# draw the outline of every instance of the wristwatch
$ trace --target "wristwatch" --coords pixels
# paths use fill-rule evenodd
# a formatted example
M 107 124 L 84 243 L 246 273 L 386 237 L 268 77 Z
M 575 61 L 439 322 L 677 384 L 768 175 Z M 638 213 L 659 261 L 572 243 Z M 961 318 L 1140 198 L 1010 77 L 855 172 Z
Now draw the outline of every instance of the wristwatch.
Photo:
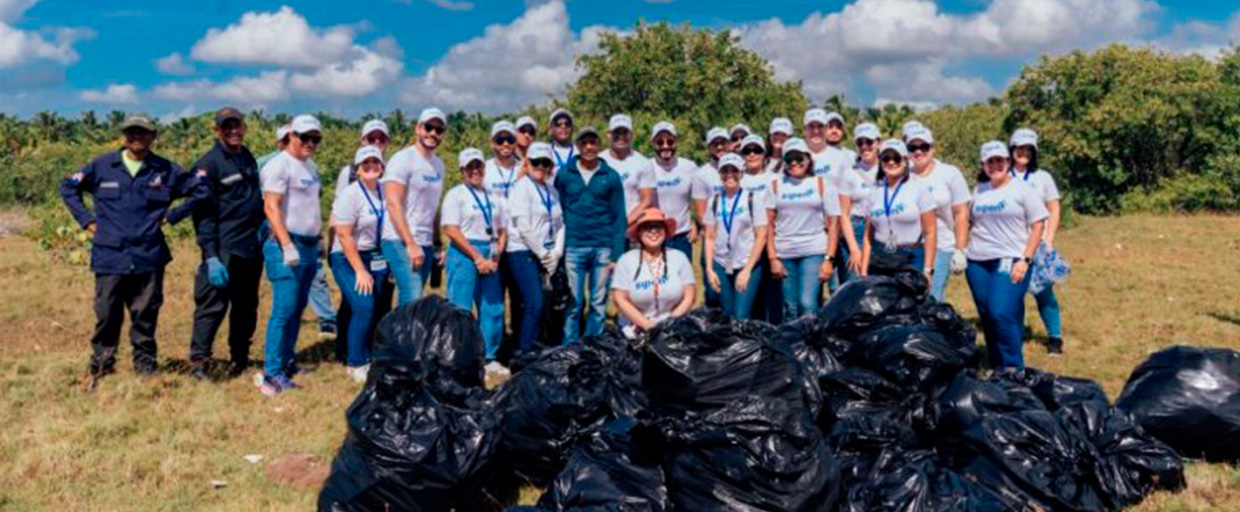
M 835 255 L 831 255 L 826 258 L 826 261 L 832 265 L 833 267 L 837 266 L 836 257 Z
M 1031 264 L 1032 260 L 1033 259 L 1027 256 L 1022 256 L 1021 261 L 1025 262 L 1027 265 Z

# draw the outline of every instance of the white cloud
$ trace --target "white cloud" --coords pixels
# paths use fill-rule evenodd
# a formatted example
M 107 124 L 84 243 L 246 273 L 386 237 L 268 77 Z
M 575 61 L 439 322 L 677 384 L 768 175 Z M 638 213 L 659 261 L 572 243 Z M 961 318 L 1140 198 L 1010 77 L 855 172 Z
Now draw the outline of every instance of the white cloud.
M 313 67 L 335 63 L 349 56 L 354 46 L 354 30 L 347 26 L 319 29 L 311 27 L 305 18 L 286 5 L 275 12 L 246 12 L 239 22 L 222 29 L 210 29 L 204 37 L 194 45 L 190 53 L 191 57 L 200 61 L 218 63 L 261 64 Z
M 965 103 L 994 95 L 996 91 L 982 79 L 974 77 L 945 76 L 942 62 L 923 62 L 912 64 L 878 65 L 866 69 L 865 76 L 874 87 L 877 96 L 911 104 L 922 102 L 951 103 Z
M 0 0 L 0 23 L 11 23 L 21 16 L 28 9 L 41 0 Z
M 131 84 L 115 84 L 107 86 L 104 90 L 84 90 L 79 94 L 79 98 L 87 102 L 111 104 L 134 104 L 138 103 L 138 97 L 136 85 Z
M 257 76 L 247 76 L 237 77 L 224 82 L 214 82 L 207 80 L 169 83 L 155 87 L 153 94 L 157 97 L 163 99 L 188 102 L 203 98 L 227 101 L 246 106 L 264 106 L 285 101 L 290 97 L 288 82 L 290 74 L 287 70 L 262 72 Z
M 926 112 L 936 109 L 939 105 L 934 102 L 912 102 L 895 100 L 879 97 L 873 103 L 873 108 L 882 108 L 888 105 L 907 106 L 916 112 Z
M 1168 33 L 1153 40 L 1152 43 L 1157 47 L 1171 51 L 1186 54 L 1196 54 L 1212 59 L 1217 58 L 1233 44 L 1240 43 L 1240 11 L 1236 11 L 1226 22 L 1219 24 L 1198 21 L 1189 21 L 1174 26 Z
M 506 25 L 498 24 L 487 27 L 482 36 L 453 46 L 444 57 L 432 66 L 422 75 L 406 82 L 401 91 L 402 101 L 415 106 L 436 105 L 442 108 L 460 108 L 485 112 L 496 112 L 514 108 L 560 94 L 580 75 L 574 63 L 578 55 L 594 51 L 605 28 L 597 26 L 587 27 L 578 35 L 570 28 L 567 10 L 561 0 L 530 7 L 521 17 Z
M 190 75 L 194 73 L 195 69 L 191 64 L 187 63 L 179 52 L 175 52 L 163 58 L 155 60 L 156 68 L 162 73 L 172 75 Z
M 474 7 L 474 3 L 466 1 L 442 0 L 426 0 L 437 6 L 448 10 L 457 11 L 471 11 Z
M 45 60 L 67 65 L 77 62 L 80 57 L 74 47 L 77 42 L 94 38 L 94 32 L 88 29 L 56 27 L 38 31 L 21 30 L 11 24 L 40 0 L 0 0 L 0 69 L 15 67 L 32 61 Z
M 321 67 L 309 73 L 295 73 L 290 78 L 290 86 L 296 90 L 316 96 L 343 97 L 356 97 L 368 95 L 378 90 L 385 85 L 396 80 L 403 70 L 403 62 L 359 46 L 355 47 L 356 57 L 350 61 Z
M 170 112 L 160 116 L 159 117 L 161 124 L 167 125 L 188 117 L 196 115 L 197 111 L 194 105 L 190 104 L 185 106 L 184 108 L 178 111 Z

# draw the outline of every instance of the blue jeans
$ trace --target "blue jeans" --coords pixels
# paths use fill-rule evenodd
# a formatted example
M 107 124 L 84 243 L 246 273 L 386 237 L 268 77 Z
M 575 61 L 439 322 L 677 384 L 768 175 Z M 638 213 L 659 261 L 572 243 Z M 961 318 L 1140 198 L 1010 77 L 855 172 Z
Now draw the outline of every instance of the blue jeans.
M 795 258 L 780 258 L 787 272 L 787 276 L 783 279 L 782 286 L 784 309 L 784 321 L 794 320 L 805 314 L 816 313 L 818 309 L 822 291 L 822 282 L 819 278 L 819 272 L 826 255 L 819 254 Z
M 951 272 L 951 262 L 954 252 L 954 248 L 943 250 L 937 250 L 936 255 L 933 278 L 931 282 L 931 295 L 939 302 L 945 302 L 946 296 L 946 290 Z
M 720 292 L 716 292 L 707 282 L 704 288 L 704 306 L 708 308 L 723 308 L 722 298 Z M 700 259 L 701 275 L 705 281 L 706 274 L 707 267 L 705 245 L 703 245 L 703 249 L 700 253 Z M 720 272 L 719 276 L 721 280 L 725 277 Z M 725 309 L 725 311 L 731 314 L 731 309 Z M 712 261 L 711 265 L 715 265 Z
M 361 295 L 356 290 L 357 275 L 343 253 L 337 252 L 329 254 L 329 262 L 333 275 L 345 301 L 349 304 L 351 314 L 349 320 L 347 333 L 338 333 L 337 336 L 347 336 L 347 356 L 346 363 L 350 366 L 361 366 L 370 363 L 370 349 L 375 329 L 377 325 L 376 304 L 387 278 L 388 270 L 373 270 L 371 262 L 382 257 L 378 250 L 359 253 L 363 263 L 369 271 L 374 281 L 372 292 L 368 295 Z
M 833 277 L 833 281 L 838 281 L 839 286 L 845 284 L 850 280 L 859 276 L 849 271 L 848 264 L 853 255 L 849 251 L 845 238 L 841 235 L 837 260 L 839 265 Z M 856 240 L 858 248 L 862 247 L 864 243 L 865 226 L 866 218 L 861 216 L 852 216 L 850 221 Z M 859 258 L 861 255 L 855 255 Z
M 692 256 L 693 248 L 690 242 L 687 234 L 681 234 L 669 238 L 665 241 L 665 249 L 674 249 L 680 251 L 692 262 Z
M 903 256 L 909 259 L 907 264 L 909 268 L 919 271 L 924 269 L 925 252 L 922 246 L 899 248 L 889 251 L 882 243 L 874 243 L 872 246 L 872 252 L 876 254 L 887 254 Z
M 282 249 L 276 240 L 268 240 L 263 245 L 264 262 L 267 275 L 272 287 L 272 308 L 266 331 L 264 371 L 267 375 L 273 377 L 285 374 L 287 366 L 294 361 L 296 343 L 302 314 L 307 305 L 311 286 L 319 266 L 319 246 L 317 242 L 304 243 L 300 240 L 293 242 L 300 257 L 300 263 L 292 268 L 284 266 Z
M 756 309 L 751 313 L 751 317 L 776 325 L 783 323 L 783 306 L 782 281 L 775 278 L 771 271 L 771 266 L 764 250 L 754 271 L 761 269 L 762 278 L 759 284 L 761 301 L 757 305 Z
M 328 285 L 326 278 L 326 266 L 319 265 L 312 283 L 309 295 L 309 305 L 321 325 L 332 324 L 336 323 L 336 312 L 332 304 L 332 300 Z
M 725 314 L 737 319 L 750 319 L 753 306 L 761 285 L 763 269 L 756 265 L 752 271 L 744 294 L 736 292 L 735 283 L 739 271 L 727 271 L 717 263 L 712 263 L 714 271 L 720 282 L 721 290 L 718 294 L 720 298 L 721 307 Z M 711 289 L 708 282 L 707 289 Z
M 573 294 L 573 299 L 567 313 L 563 344 L 568 345 L 578 343 L 583 336 L 581 322 L 587 283 L 591 292 L 589 299 L 589 311 L 586 315 L 584 336 L 601 334 L 606 312 L 606 308 L 611 276 L 607 266 L 614 261 L 609 248 L 576 247 L 566 249 L 565 262 L 568 281 Z
M 1035 300 L 1041 317 L 1045 325 L 1048 337 L 1055 338 L 1062 338 L 1062 332 L 1060 307 L 1052 284 L 1048 283 L 1040 293 L 1034 295 Z
M 966 277 L 980 317 L 987 347 L 990 366 L 995 369 L 1010 368 L 1024 369 L 1023 354 L 1024 298 L 1030 282 L 1028 273 L 1020 283 L 1012 283 L 1010 273 L 1001 271 L 1001 260 L 970 261 L 966 271 Z
M 424 292 L 424 286 L 427 282 L 435 261 L 435 254 L 432 246 L 421 246 L 422 251 L 425 257 L 422 266 L 415 271 L 406 251 L 405 245 L 402 241 L 382 240 L 381 245 L 382 254 L 389 264 L 389 271 L 394 277 L 397 288 L 398 304 L 405 304 L 421 298 Z
M 513 318 L 520 317 L 520 326 L 517 335 L 518 345 L 517 350 L 519 355 L 534 350 L 536 339 L 539 333 L 544 301 L 543 295 L 541 263 L 530 250 L 506 253 L 509 270 L 516 288 L 510 291 L 510 296 L 521 298 L 519 309 L 513 312 Z
M 485 357 L 487 361 L 495 360 L 503 335 L 504 310 L 504 299 L 501 276 L 498 271 L 483 275 L 479 274 L 473 261 L 454 245 L 449 248 L 446 262 L 447 282 L 447 295 L 450 302 L 467 311 L 471 311 L 476 304 L 478 310 L 477 317 L 485 345 Z M 470 241 L 470 244 L 485 258 L 491 258 L 490 241 Z

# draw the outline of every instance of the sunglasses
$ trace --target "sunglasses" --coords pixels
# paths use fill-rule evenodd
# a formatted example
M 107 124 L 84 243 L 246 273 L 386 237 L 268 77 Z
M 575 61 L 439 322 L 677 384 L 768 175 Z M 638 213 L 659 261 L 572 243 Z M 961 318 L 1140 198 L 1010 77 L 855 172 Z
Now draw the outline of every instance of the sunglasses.
M 364 140 L 367 144 L 372 145 L 380 144 L 388 142 L 389 140 L 388 136 L 378 135 L 370 135 L 372 136 L 367 136 Z
M 531 127 L 526 126 L 518 129 L 518 133 L 532 137 L 536 137 L 537 133 L 536 129 Z
M 438 134 L 442 134 L 446 132 L 446 126 L 437 124 L 424 124 L 423 128 L 426 132 L 431 133 Z
M 928 153 L 932 149 L 932 145 L 922 143 L 924 144 L 917 144 L 909 145 L 908 148 L 911 153 Z
M 654 141 L 654 145 L 658 148 L 674 148 L 676 144 L 676 139 L 665 138 L 663 139 L 659 139 Z
M 562 128 L 564 127 L 571 128 L 573 127 L 573 123 L 571 121 L 563 120 L 558 120 L 552 124 L 553 127 Z
M 314 145 L 318 145 L 322 142 L 323 138 L 321 135 L 302 134 L 298 134 L 298 138 L 305 144 Z
M 738 142 L 742 141 L 747 135 L 748 134 L 735 134 L 731 136 L 731 141 L 735 143 Z
M 795 164 L 800 165 L 804 164 L 808 162 L 808 158 L 804 155 L 798 152 L 784 156 L 784 162 L 788 164 Z
M 515 144 L 516 142 L 516 136 L 498 136 L 491 139 L 496 145 Z
M 740 154 L 743 156 L 748 156 L 754 154 L 765 154 L 765 151 L 761 148 L 754 146 L 750 146 L 743 149 Z
M 876 143 L 876 139 L 865 138 L 859 138 L 855 140 L 858 147 L 868 147 L 873 145 Z
M 899 164 L 903 163 L 903 157 L 896 155 L 886 155 L 881 158 L 881 162 L 884 164 L 894 163 Z
M 530 161 L 530 163 L 533 168 L 548 169 L 552 168 L 555 165 L 551 159 L 539 158 L 541 159 L 535 159 Z

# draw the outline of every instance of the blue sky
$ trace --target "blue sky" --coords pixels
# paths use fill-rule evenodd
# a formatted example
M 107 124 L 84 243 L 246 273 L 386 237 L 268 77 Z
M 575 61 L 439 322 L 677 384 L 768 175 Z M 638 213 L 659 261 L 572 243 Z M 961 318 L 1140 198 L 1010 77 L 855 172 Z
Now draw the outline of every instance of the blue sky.
M 736 30 L 744 44 L 772 61 L 780 78 L 801 80 L 813 101 L 841 92 L 854 103 L 896 102 L 935 105 L 976 101 L 998 93 L 1023 65 L 1040 55 L 1119 42 L 1154 45 L 1169 51 L 1213 55 L 1240 37 L 1240 7 L 1235 2 L 1203 1 L 1190 3 L 1148 0 L 963 0 L 937 3 L 926 0 L 567 0 L 476 0 L 230 1 L 0 0 L 0 111 L 24 116 L 44 109 L 74 114 L 82 110 L 143 110 L 168 118 L 214 109 L 224 104 L 278 111 L 326 110 L 346 115 L 397 108 L 414 110 L 431 104 L 450 109 L 504 112 L 560 94 L 577 76 L 572 59 L 594 49 L 599 32 L 630 29 L 639 19 L 690 23 L 697 27 Z

